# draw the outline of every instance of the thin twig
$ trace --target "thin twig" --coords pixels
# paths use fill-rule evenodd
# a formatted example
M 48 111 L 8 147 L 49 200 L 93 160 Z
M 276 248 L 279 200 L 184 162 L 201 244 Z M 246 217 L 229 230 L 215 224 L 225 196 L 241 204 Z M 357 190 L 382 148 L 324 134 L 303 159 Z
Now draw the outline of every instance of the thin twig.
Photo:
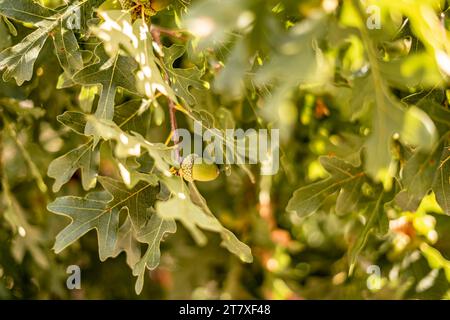
M 179 164 L 181 161 L 180 152 L 177 146 L 179 142 L 179 137 L 177 131 L 177 122 L 175 113 L 176 111 L 176 105 L 174 101 L 168 97 L 168 102 L 170 118 L 172 136 L 172 140 L 175 146 L 175 150 L 176 160 Z M 161 29 L 153 27 L 153 24 L 150 29 L 151 34 L 153 39 L 159 47 L 161 49 L 163 48 L 160 36 L 161 32 Z M 168 74 L 166 70 L 164 70 L 164 74 L 165 80 L 170 86 L 171 82 Z M 165 66 L 161 56 L 159 56 L 161 66 Z
M 186 41 L 188 37 L 185 35 L 184 35 L 182 31 L 178 30 L 171 29 L 167 28 L 152 24 L 151 26 L 151 30 L 155 30 L 156 31 L 160 34 L 164 34 L 171 37 L 184 41 Z

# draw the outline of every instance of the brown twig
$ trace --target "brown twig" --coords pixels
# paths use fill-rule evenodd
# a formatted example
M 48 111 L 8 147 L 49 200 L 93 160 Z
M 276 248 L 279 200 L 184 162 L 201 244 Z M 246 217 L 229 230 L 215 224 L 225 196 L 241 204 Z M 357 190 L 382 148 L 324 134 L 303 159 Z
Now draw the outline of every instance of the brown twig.
M 184 41 L 186 41 L 188 37 L 181 32 L 180 30 L 176 30 L 167 28 L 160 26 L 152 24 L 151 27 L 151 29 L 154 33 L 155 31 L 158 32 L 160 34 L 164 34 L 171 37 Z
M 176 146 L 179 142 L 179 137 L 177 131 L 177 122 L 175 114 L 176 110 L 175 104 L 172 99 L 168 99 L 170 117 L 172 136 L 172 140 Z M 179 150 L 178 147 L 176 149 L 178 161 L 180 160 Z
M 181 159 L 179 149 L 177 146 L 179 142 L 179 137 L 177 131 L 176 109 L 175 103 L 172 99 L 168 97 L 168 102 L 170 118 L 172 136 L 172 140 L 175 146 L 176 161 L 180 163 Z M 160 36 L 161 34 L 161 29 L 152 25 L 150 29 L 151 34 L 154 41 L 156 42 L 160 49 L 162 49 L 162 44 Z M 165 81 L 171 86 L 171 82 L 167 71 L 164 70 Z M 159 57 L 163 69 L 164 63 L 161 56 Z

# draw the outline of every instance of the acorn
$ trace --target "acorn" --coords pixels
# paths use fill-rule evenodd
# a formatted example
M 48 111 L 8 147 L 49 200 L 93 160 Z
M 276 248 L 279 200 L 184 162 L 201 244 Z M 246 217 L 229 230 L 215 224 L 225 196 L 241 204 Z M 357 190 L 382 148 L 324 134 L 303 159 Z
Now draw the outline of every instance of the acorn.
M 219 170 L 217 166 L 213 163 L 209 164 L 203 161 L 195 160 L 199 158 L 199 156 L 195 154 L 190 154 L 184 158 L 181 164 L 179 171 L 179 175 L 189 182 L 198 181 L 211 181 L 216 179 L 219 175 Z

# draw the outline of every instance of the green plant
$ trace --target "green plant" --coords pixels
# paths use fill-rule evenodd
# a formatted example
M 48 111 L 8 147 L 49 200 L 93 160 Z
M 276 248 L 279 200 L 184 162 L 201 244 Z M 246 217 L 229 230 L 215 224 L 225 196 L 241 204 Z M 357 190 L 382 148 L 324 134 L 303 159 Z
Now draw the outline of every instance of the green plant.
M 0 93 L 1 163 L 0 268 L 2 275 L 0 297 L 65 297 L 68 293 L 63 289 L 64 267 L 74 259 L 93 269 L 86 295 L 96 297 L 121 297 L 130 295 L 127 276 L 110 296 L 93 284 L 102 267 L 92 259 L 97 250 L 91 230 L 96 230 L 99 258 L 109 264 L 123 252 L 136 280 L 135 293 L 143 291 L 146 269 L 153 272 L 144 297 L 326 298 L 440 298 L 448 296 L 450 277 L 448 261 L 450 250 L 445 241 L 449 229 L 450 195 L 448 80 L 450 73 L 450 38 L 447 28 L 447 1 L 435 0 L 360 1 L 314 0 L 271 0 L 129 1 L 105 0 L 65 1 L 0 0 Z M 233 128 L 280 129 L 280 169 L 276 175 L 261 175 L 261 164 L 220 165 L 220 176 L 215 165 L 193 168 L 180 163 L 178 127 L 193 130 L 195 121 L 201 121 L 203 131 L 220 132 Z M 380 287 L 366 286 L 367 268 L 370 264 L 380 267 Z M 35 279 L 35 289 L 19 279 Z M 196 266 L 180 270 L 184 260 Z M 49 249 L 57 232 L 53 250 L 60 255 L 53 255 Z M 47 211 L 72 219 L 60 219 Z M 214 282 L 214 289 L 208 288 L 208 279 Z M 225 140 L 223 147 L 238 142 Z M 110 270 L 122 270 L 122 263 Z M 242 156 L 234 149 L 234 158 Z

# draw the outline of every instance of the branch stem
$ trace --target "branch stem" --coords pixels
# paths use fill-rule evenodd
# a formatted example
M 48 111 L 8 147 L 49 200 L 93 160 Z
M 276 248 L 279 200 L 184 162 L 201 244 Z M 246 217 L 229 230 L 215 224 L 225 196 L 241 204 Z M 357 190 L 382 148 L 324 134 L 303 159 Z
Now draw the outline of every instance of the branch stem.
M 178 149 L 179 137 L 177 132 L 177 128 L 176 111 L 176 105 L 174 101 L 170 98 L 168 98 L 168 102 L 170 119 L 172 140 L 175 146 L 175 150 L 176 162 L 181 163 L 181 158 L 179 148 Z M 161 33 L 161 29 L 152 25 L 150 29 L 151 34 L 153 39 L 156 43 L 161 51 L 163 46 L 160 37 Z M 171 82 L 168 74 L 166 70 L 164 70 L 164 74 L 165 80 L 170 86 Z M 164 69 L 164 63 L 161 56 L 159 54 L 159 58 L 161 65 L 162 69 Z

